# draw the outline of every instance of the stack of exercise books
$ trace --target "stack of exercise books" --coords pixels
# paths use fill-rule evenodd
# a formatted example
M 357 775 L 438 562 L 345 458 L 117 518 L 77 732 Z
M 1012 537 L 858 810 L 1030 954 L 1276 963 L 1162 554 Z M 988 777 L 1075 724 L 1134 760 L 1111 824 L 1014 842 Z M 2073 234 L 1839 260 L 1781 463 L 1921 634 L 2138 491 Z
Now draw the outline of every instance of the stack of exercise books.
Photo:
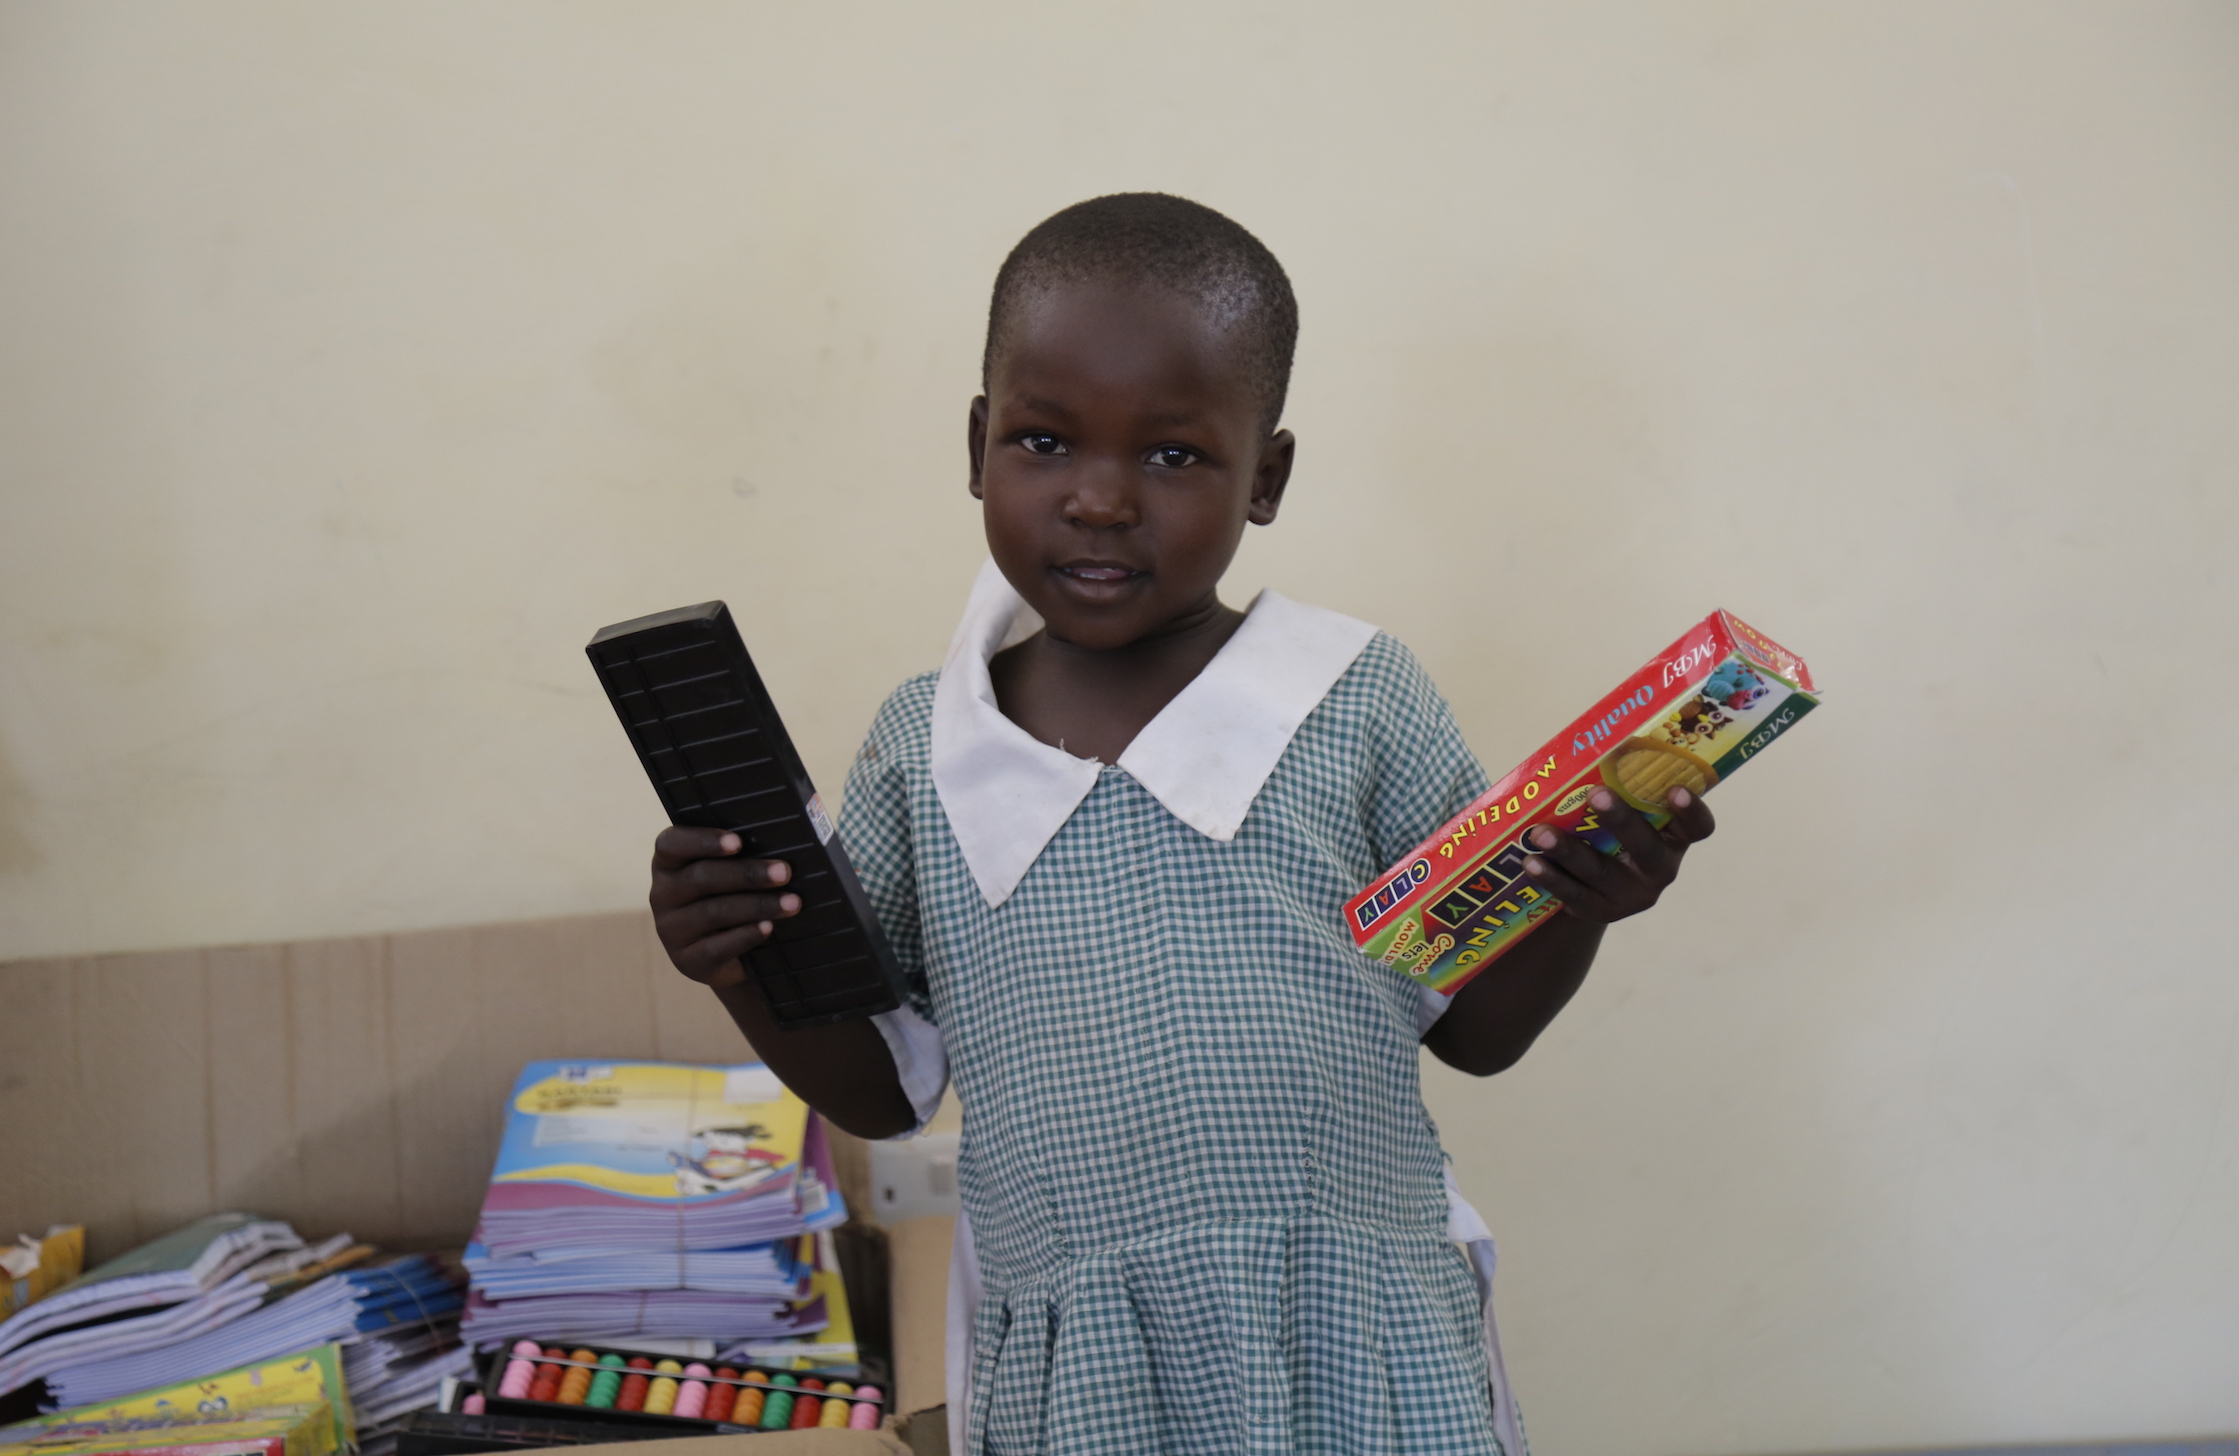
M 761 1064 L 703 1067 L 667 1063 L 542 1061 L 526 1067 L 509 1097 L 505 1134 L 477 1231 L 464 1260 L 474 1282 L 461 1332 L 469 1342 L 484 1347 L 518 1339 L 603 1341 L 708 1340 L 722 1344 L 803 1339 L 828 1327 L 830 1307 L 818 1280 L 819 1250 L 813 1236 L 845 1221 L 822 1122 Z
M 156 1386 L 287 1354 L 322 1344 L 353 1342 L 384 1331 L 400 1329 L 454 1342 L 464 1298 L 457 1276 L 432 1255 L 411 1254 L 367 1262 L 309 1279 L 273 1283 L 265 1304 L 234 1321 L 196 1337 L 154 1348 L 75 1361 L 45 1374 L 51 1398 L 65 1405 L 96 1404 Z M 350 1395 L 361 1404 L 379 1391 L 352 1386 Z M 370 1256 L 374 1251 L 363 1245 L 350 1245 Z
M 270 1291 L 253 1269 L 268 1259 L 301 1251 L 305 1243 L 288 1224 L 229 1212 L 202 1219 L 104 1265 L 0 1323 L 0 1394 L 11 1392 L 57 1369 L 107 1354 L 128 1354 L 191 1339 L 258 1309 Z
M 107 1409 L 144 1393 L 332 1345 L 344 1351 L 352 1379 L 334 1381 L 336 1401 L 356 1401 L 374 1427 L 430 1400 L 442 1376 L 466 1368 L 458 1327 L 465 1300 L 464 1271 L 447 1259 L 427 1254 L 385 1256 L 345 1234 L 309 1245 L 287 1223 L 230 1212 L 202 1219 L 99 1268 L 0 1324 L 0 1396 L 42 1380 L 40 1406 Z
M 473 1374 L 473 1350 L 459 1341 L 455 1318 L 448 1327 L 437 1330 L 401 1327 L 363 1338 L 342 1349 L 346 1386 L 357 1417 L 359 1456 L 381 1456 L 395 1447 L 397 1429 L 411 1412 L 435 1405 L 445 1379 L 466 1379 Z

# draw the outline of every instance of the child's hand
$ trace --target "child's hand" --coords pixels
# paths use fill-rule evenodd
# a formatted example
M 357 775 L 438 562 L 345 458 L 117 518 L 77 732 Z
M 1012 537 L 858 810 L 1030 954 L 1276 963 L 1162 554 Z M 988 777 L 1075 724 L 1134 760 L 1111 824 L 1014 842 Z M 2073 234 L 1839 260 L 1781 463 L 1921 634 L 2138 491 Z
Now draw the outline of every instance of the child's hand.
M 672 825 L 656 838 L 649 898 L 659 936 L 675 967 L 687 977 L 719 989 L 742 983 L 746 974 L 739 956 L 770 938 L 775 919 L 795 915 L 802 905 L 797 894 L 773 892 L 790 880 L 790 867 L 782 861 L 733 858 L 743 846 L 736 832 Z
M 1608 789 L 1597 790 L 1589 800 L 1601 823 L 1614 833 L 1622 849 L 1616 856 L 1604 855 L 1576 835 L 1541 826 L 1529 834 L 1530 847 L 1540 852 L 1526 858 L 1524 868 L 1543 889 L 1560 899 L 1567 914 L 1592 924 L 1604 924 L 1648 910 L 1677 876 L 1686 849 L 1713 834 L 1716 824 L 1707 806 L 1685 788 L 1674 788 L 1666 798 L 1674 816 L 1660 831 Z

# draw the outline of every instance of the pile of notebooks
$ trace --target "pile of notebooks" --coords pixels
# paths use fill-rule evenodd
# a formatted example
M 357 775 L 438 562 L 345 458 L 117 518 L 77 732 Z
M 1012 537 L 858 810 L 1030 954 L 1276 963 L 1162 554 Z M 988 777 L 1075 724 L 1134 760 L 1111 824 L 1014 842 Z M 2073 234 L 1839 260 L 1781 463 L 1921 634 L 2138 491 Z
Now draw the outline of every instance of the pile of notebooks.
M 192 1338 L 241 1318 L 262 1305 L 269 1291 L 259 1274 L 265 1261 L 304 1249 L 304 1241 L 287 1224 L 242 1214 L 225 1214 L 203 1219 L 92 1271 L 64 1289 L 0 1322 L 0 1394 L 11 1392 L 58 1369 L 111 1353 L 127 1355 Z
M 846 1210 L 835 1188 L 823 1123 L 763 1066 L 703 1067 L 664 1063 L 542 1061 L 527 1066 L 510 1094 L 503 1143 L 466 1264 L 474 1283 L 461 1332 L 471 1344 L 486 1347 L 519 1339 L 591 1341 L 706 1340 L 722 1345 L 802 1339 L 829 1325 L 829 1242 L 811 1237 L 845 1222 Z
M 466 1368 L 457 1327 L 464 1307 L 463 1274 L 434 1255 L 384 1255 L 346 1235 L 309 1245 L 288 1224 L 241 1213 L 211 1215 L 106 1264 L 0 1323 L 0 1396 L 43 1380 L 43 1406 L 106 1407 L 141 1393 L 333 1344 L 342 1348 L 350 1373 L 346 1393 L 372 1428 L 427 1400 L 442 1375 Z
M 444 1380 L 469 1378 L 473 1370 L 473 1350 L 459 1342 L 455 1323 L 441 1331 L 401 1328 L 366 1337 L 343 1348 L 345 1384 L 356 1416 L 360 1456 L 379 1456 L 394 1447 L 397 1431 L 412 1412 L 435 1405 Z
M 78 1407 L 0 1429 L 0 1456 L 120 1456 L 131 1451 L 154 1456 L 347 1456 L 359 1442 L 342 1374 L 341 1347 L 329 1344 L 278 1360 L 266 1361 L 200 1377 L 191 1382 L 157 1387 L 117 1401 Z

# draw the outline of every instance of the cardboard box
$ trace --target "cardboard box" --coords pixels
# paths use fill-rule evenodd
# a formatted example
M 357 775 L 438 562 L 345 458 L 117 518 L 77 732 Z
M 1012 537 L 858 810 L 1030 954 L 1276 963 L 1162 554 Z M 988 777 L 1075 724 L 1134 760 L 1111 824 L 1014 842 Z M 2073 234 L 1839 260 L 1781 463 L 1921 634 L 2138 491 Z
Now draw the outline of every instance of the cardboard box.
M 1524 877 L 1525 834 L 1542 823 L 1577 832 L 1604 853 L 1617 853 L 1617 842 L 1588 804 L 1594 788 L 1607 787 L 1660 826 L 1671 818 L 1663 797 L 1675 785 L 1706 791 L 1774 742 L 1820 701 L 1809 670 L 1802 660 L 1722 610 L 1692 628 L 1345 906 L 1347 926 L 1364 953 L 1405 970 L 1420 984 L 1449 995 L 1519 943 L 1561 904 Z
M 314 1240 L 340 1230 L 397 1250 L 457 1247 L 475 1227 L 503 1130 L 506 1098 L 523 1063 L 542 1058 L 728 1063 L 752 1052 L 707 990 L 676 973 L 642 911 L 277 944 L 31 960 L 0 964 L 0 1143 L 0 1237 L 57 1222 L 84 1224 L 87 1263 L 101 1263 L 209 1213 L 242 1208 L 289 1221 Z M 867 1208 L 867 1164 L 859 1141 L 834 1136 L 841 1186 L 853 1206 Z

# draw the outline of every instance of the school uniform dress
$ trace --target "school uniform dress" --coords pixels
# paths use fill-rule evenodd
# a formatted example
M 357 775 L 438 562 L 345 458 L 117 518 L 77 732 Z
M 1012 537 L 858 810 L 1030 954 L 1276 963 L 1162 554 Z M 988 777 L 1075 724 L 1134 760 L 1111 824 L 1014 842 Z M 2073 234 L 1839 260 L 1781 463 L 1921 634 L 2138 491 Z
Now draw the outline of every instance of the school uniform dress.
M 1364 623 L 1263 592 L 1223 650 L 1109 766 L 1039 743 L 997 710 L 987 661 L 1040 625 L 990 562 L 981 572 L 943 670 L 905 682 L 882 707 L 849 776 L 840 828 L 866 890 L 911 979 L 911 1005 L 877 1020 L 922 1120 L 953 1078 L 963 1110 L 959 1234 L 951 1296 L 951 1414 L 958 1452 L 1052 1456 L 1433 1453 L 1527 1455 L 1490 1323 L 1491 1238 L 1456 1190 L 1418 1086 L 1418 1041 L 1445 1002 L 1356 951 L 1339 914 L 1342 902 L 1488 786 L 1442 699 L 1406 648 Z

